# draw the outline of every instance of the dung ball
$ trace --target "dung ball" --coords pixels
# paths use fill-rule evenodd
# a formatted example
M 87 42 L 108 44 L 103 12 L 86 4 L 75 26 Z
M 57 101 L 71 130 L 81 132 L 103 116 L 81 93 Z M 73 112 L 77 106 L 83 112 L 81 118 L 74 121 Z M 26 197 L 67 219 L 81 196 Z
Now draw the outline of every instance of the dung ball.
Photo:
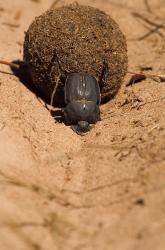
M 103 103 L 111 99 L 118 91 L 122 83 L 124 77 L 127 71 L 127 66 L 128 62 L 127 57 L 127 51 L 126 40 L 117 23 L 108 15 L 102 11 L 93 7 L 78 5 L 80 4 L 70 4 L 72 5 L 65 6 L 55 9 L 50 9 L 40 16 L 36 18 L 30 26 L 25 36 L 24 47 L 24 60 L 27 64 L 33 83 L 42 94 L 49 100 L 50 100 L 54 88 L 58 80 L 59 84 L 54 99 L 56 104 L 64 104 L 64 83 L 61 79 L 59 83 L 59 69 L 58 63 L 59 61 L 61 71 L 65 74 L 76 72 L 83 73 L 87 73 L 94 76 L 99 82 L 101 90 L 101 99 Z M 107 68 L 106 77 L 101 81 L 102 74 L 105 64 L 106 61 Z

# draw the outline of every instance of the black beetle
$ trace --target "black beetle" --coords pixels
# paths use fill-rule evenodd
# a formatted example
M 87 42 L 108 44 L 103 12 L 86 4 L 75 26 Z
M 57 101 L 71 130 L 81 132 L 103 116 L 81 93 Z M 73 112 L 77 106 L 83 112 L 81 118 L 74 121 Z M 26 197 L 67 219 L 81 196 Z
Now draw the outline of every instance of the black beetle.
M 74 132 L 80 135 L 83 135 L 91 129 L 96 122 L 100 120 L 100 111 L 99 107 L 101 102 L 100 86 L 102 87 L 106 81 L 109 73 L 108 64 L 105 59 L 103 62 L 103 66 L 100 78 L 98 83 L 95 77 L 89 74 L 85 73 L 79 73 L 77 72 L 73 73 L 69 73 L 62 70 L 56 50 L 55 49 L 52 59 L 50 63 L 50 71 L 52 74 L 50 80 L 55 87 L 52 93 L 51 102 L 51 107 L 53 104 L 53 100 L 56 90 L 58 86 L 59 80 L 63 83 L 64 87 L 64 99 L 66 106 L 63 111 L 64 111 L 64 120 L 66 124 L 70 125 Z M 58 74 L 58 78 L 56 79 L 54 68 L 54 66 L 57 70 Z
M 100 92 L 100 88 L 98 83 L 96 79 L 92 76 L 88 74 L 84 73 L 70 73 L 67 77 L 65 82 L 64 95 L 66 107 L 64 109 L 64 115 L 65 121 L 66 123 L 71 125 L 72 129 L 79 134 L 82 134 L 89 131 L 92 127 L 91 124 L 95 124 L 99 119 L 100 121 L 100 111 L 99 107 L 101 100 Z

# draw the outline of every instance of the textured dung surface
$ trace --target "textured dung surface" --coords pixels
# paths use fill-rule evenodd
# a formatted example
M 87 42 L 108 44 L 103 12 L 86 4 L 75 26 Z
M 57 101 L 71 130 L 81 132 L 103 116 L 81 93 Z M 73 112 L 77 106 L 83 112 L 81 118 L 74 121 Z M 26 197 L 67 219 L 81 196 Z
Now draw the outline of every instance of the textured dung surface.
M 42 15 L 36 18 L 29 28 L 28 32 L 26 33 L 24 47 L 24 60 L 28 63 L 34 84 L 48 97 L 50 98 L 54 85 L 50 80 L 50 62 L 56 50 L 58 56 L 63 70 L 67 72 L 86 72 L 93 75 L 98 79 L 100 78 L 104 60 L 108 61 L 109 73 L 107 79 L 102 90 L 102 101 L 106 101 L 115 95 L 120 87 L 127 68 L 127 51 L 125 38 L 115 21 L 103 12 L 98 9 L 93 8 L 76 4 L 72 4 L 61 8 L 49 10 Z M 55 99 L 58 101 L 63 99 L 59 94 L 62 88 L 59 88 Z M 52 69 L 58 77 L 57 69 L 54 65 Z

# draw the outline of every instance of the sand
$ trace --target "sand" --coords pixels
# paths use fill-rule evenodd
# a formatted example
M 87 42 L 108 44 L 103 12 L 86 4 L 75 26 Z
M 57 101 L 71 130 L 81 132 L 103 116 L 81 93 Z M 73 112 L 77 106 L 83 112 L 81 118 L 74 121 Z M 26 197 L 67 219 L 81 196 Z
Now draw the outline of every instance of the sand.
M 12 73 L 8 67 L 1 65 L 0 70 L 0 228 L 0 250 L 7 250 L 67 250 L 165 250 L 165 221 L 164 217 L 165 205 L 165 186 L 164 182 L 165 170 L 165 84 L 149 79 L 127 87 L 130 75 L 126 77 L 122 87 L 114 99 L 101 107 L 101 113 L 102 121 L 98 122 L 94 129 L 84 137 L 80 137 L 68 127 L 61 123 L 56 123 L 40 99 Z M 147 35 L 150 29 L 155 29 L 154 24 L 164 24 L 165 7 L 164 0 L 136 1 L 127 0 L 109 1 L 99 1 L 85 0 L 79 2 L 99 8 L 109 14 L 116 20 L 127 39 L 129 62 L 129 71 L 139 71 L 141 67 L 148 66 L 153 68 L 152 73 L 165 73 L 165 48 L 164 41 L 165 29 L 161 28 Z M 54 1 L 48 0 L 33 1 L 7 0 L 0 3 L 1 46 L 0 58 L 11 61 L 22 58 L 24 33 L 34 18 L 42 13 L 52 5 Z M 56 6 L 60 6 L 65 1 L 56 1 Z M 145 22 L 144 17 L 152 22 Z

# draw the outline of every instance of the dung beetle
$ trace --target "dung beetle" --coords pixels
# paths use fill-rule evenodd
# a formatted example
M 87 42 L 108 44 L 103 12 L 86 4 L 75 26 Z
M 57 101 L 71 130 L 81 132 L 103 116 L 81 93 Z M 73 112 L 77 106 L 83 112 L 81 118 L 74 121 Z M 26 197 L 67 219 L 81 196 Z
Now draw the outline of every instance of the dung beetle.
M 51 78 L 50 80 L 55 87 L 52 93 L 51 104 L 53 104 L 53 100 L 56 90 L 58 86 L 59 80 L 63 83 L 64 87 L 64 95 L 65 107 L 63 111 L 64 115 L 64 121 L 67 125 L 71 125 L 72 130 L 78 134 L 83 136 L 86 132 L 90 131 L 93 126 L 96 122 L 100 120 L 100 108 L 99 108 L 101 101 L 100 87 L 106 82 L 109 72 L 107 60 L 103 60 L 103 66 L 101 74 L 99 81 L 97 81 L 95 77 L 87 73 L 81 73 L 75 72 L 73 73 L 69 72 L 69 73 L 62 70 L 58 55 L 56 49 L 50 63 L 50 72 L 52 72 Z M 54 66 L 58 73 L 58 79 L 56 79 L 55 75 Z
M 69 73 L 65 81 L 64 94 L 64 95 L 66 107 L 64 109 L 64 114 L 65 122 L 68 124 L 72 125 L 71 128 L 77 133 L 81 135 L 82 135 L 87 132 L 92 128 L 91 124 L 95 124 L 99 119 L 100 121 L 100 111 L 99 107 L 101 100 L 100 92 L 100 88 L 98 83 L 94 76 L 84 73 Z

